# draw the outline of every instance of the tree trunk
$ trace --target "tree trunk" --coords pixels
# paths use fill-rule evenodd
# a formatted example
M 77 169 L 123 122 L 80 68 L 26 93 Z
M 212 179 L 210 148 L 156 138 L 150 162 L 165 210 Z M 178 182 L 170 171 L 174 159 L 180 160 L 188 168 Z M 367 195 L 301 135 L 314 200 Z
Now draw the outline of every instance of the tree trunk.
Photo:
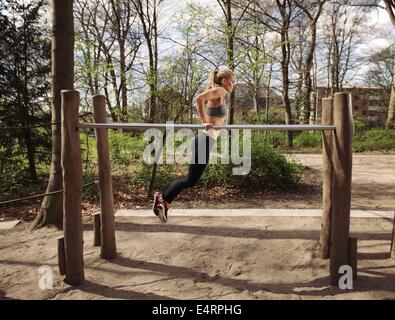
M 234 53 L 234 30 L 232 20 L 232 13 L 231 0 L 227 0 L 226 3 L 226 7 L 227 17 L 226 15 L 227 23 L 227 61 L 229 69 L 233 71 L 235 70 Z M 236 88 L 231 92 L 230 96 L 229 107 L 229 124 L 234 124 L 234 112 L 235 94 Z
M 74 75 L 74 33 L 73 10 L 73 0 L 52 0 L 53 9 L 52 14 L 53 23 L 52 42 L 52 122 L 60 122 L 61 118 L 61 98 L 60 91 L 64 89 L 73 89 Z M 63 193 L 58 194 L 45 197 L 41 205 L 41 209 L 31 228 L 34 229 L 49 225 L 54 225 L 60 229 L 63 227 Z M 52 156 L 49 180 L 46 193 L 62 189 L 61 146 L 61 129 L 59 124 L 52 126 Z
M 33 181 L 37 181 L 37 176 L 35 162 L 35 150 L 34 143 L 31 136 L 31 130 L 29 129 L 24 129 L 23 131 L 24 141 L 26 146 L 28 158 L 29 166 L 30 177 Z
M 333 44 L 331 60 L 332 58 L 331 65 L 331 95 L 333 95 L 338 92 L 340 91 L 340 82 L 339 78 L 340 58 L 339 45 L 336 32 L 337 32 L 337 28 L 336 30 L 337 25 L 336 20 L 332 20 L 332 46 Z
M 26 27 L 24 23 L 24 64 L 23 69 L 24 77 L 23 98 L 24 102 L 23 111 L 23 123 L 25 127 L 30 127 L 29 113 L 29 106 L 28 85 L 28 79 L 27 81 L 28 73 L 28 57 L 27 59 L 28 51 L 28 44 L 27 42 Z M 33 181 L 37 181 L 37 177 L 35 161 L 35 149 L 34 142 L 32 138 L 32 133 L 30 128 L 27 128 L 23 130 L 24 139 L 27 151 L 28 157 L 30 177 Z
M 386 125 L 386 128 L 389 129 L 394 128 L 395 123 L 395 82 L 393 78 L 392 81 L 391 92 L 388 110 Z M 395 62 L 394 60 L 393 70 L 394 78 L 395 76 Z
M 120 55 L 121 87 L 121 100 L 122 106 L 121 104 L 122 121 L 127 121 L 127 112 L 128 114 L 127 107 L 127 86 L 126 71 L 126 67 L 125 46 L 125 42 L 123 38 L 119 43 L 120 47 Z
M 311 21 L 310 22 L 311 38 L 308 50 L 308 54 L 306 60 L 304 73 L 304 82 L 303 107 L 304 113 L 303 115 L 305 124 L 309 123 L 311 111 L 311 104 L 312 82 L 311 71 L 313 66 L 313 62 L 314 54 L 316 47 L 316 43 L 317 23 L 322 11 L 323 6 L 326 1 L 321 1 L 318 5 L 317 11 L 314 17 L 309 16 Z
M 269 112 L 270 98 L 271 88 L 270 90 L 272 76 L 273 66 L 273 64 L 270 64 L 270 67 L 269 72 L 267 85 L 266 92 L 266 101 L 265 105 L 266 117 L 266 124 L 269 124 Z
M 282 53 L 283 55 L 281 63 L 282 79 L 282 98 L 283 104 L 285 108 L 286 116 L 285 121 L 287 125 L 293 124 L 293 118 L 291 106 L 289 98 L 289 62 L 290 58 L 289 41 L 287 33 L 288 31 L 288 25 L 287 25 L 281 35 L 282 47 Z M 288 146 L 293 148 L 293 134 L 291 131 L 287 131 L 288 141 Z
M 299 77 L 297 81 L 295 97 L 295 119 L 299 120 L 301 123 L 303 118 L 301 115 L 303 111 L 303 84 L 303 73 L 302 69 L 303 67 L 303 63 L 300 59 L 298 65 L 300 72 L 297 73 L 299 73 Z
M 132 1 L 139 16 L 142 25 L 142 29 L 147 45 L 149 60 L 149 71 L 148 80 L 150 91 L 148 122 L 152 123 L 161 119 L 158 113 L 158 49 L 157 10 L 158 2 L 154 0 L 150 7 L 152 7 L 152 13 L 150 15 L 148 2 L 146 8 L 146 15 L 144 12 L 143 5 L 143 1 L 139 0 Z M 154 162 L 148 190 L 147 197 L 149 197 L 152 192 L 156 174 L 156 164 Z M 150 142 L 152 144 L 152 138 Z
M 257 90 L 254 84 L 253 95 L 253 114 L 257 115 L 258 111 L 258 95 Z
M 394 70 L 395 72 L 395 62 L 394 60 L 393 71 L 393 77 L 392 82 L 390 99 L 387 118 L 386 124 L 386 128 L 389 129 L 394 127 L 395 113 L 395 83 L 394 79 L 395 75 Z M 384 0 L 385 6 L 392 24 L 395 28 L 395 15 L 394 13 L 395 5 L 393 0 Z M 393 250 L 394 254 L 395 250 Z
M 255 118 L 258 119 L 258 114 L 259 110 L 258 109 L 259 93 L 259 89 L 260 81 L 258 73 L 259 72 L 255 66 L 252 71 L 253 75 L 253 113 L 255 114 Z M 254 42 L 255 47 L 258 48 L 259 44 L 259 41 L 258 32 L 256 32 Z M 258 51 L 256 48 L 255 53 L 258 60 Z M 255 18 L 255 23 L 257 23 L 256 19 Z
M 310 72 L 306 72 L 305 77 L 305 84 L 303 94 L 303 124 L 305 124 L 309 123 L 310 118 L 312 109 L 311 105 L 312 85 L 311 73 Z M 310 71 L 311 69 L 311 64 L 309 67 Z
M 108 72 L 106 72 L 105 75 L 104 91 L 105 93 L 106 101 L 108 109 L 111 115 L 112 121 L 115 122 L 119 122 L 118 117 L 112 106 L 110 98 L 110 94 L 108 90 Z

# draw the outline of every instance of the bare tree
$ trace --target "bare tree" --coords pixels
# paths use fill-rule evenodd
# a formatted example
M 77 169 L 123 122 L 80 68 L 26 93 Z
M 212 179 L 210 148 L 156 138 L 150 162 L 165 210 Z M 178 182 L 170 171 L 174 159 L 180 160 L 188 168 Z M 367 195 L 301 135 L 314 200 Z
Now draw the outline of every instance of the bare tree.
M 159 7 L 164 0 L 131 0 L 132 3 L 138 15 L 148 51 L 148 55 L 149 71 L 147 77 L 147 81 L 150 88 L 150 100 L 148 121 L 151 122 L 158 120 L 157 107 L 158 99 L 157 95 L 158 83 L 158 13 Z
M 74 33 L 73 10 L 73 0 L 52 0 L 52 21 L 53 25 L 52 38 L 52 75 L 53 79 L 52 88 L 52 122 L 60 123 L 61 118 L 61 97 L 60 92 L 64 89 L 73 89 L 74 77 Z M 48 225 L 54 225 L 61 229 L 63 225 L 63 194 L 58 194 L 45 197 L 41 205 L 41 209 L 32 226 L 33 229 L 42 227 Z M 61 162 L 61 135 L 60 124 L 52 126 L 52 155 L 50 175 L 46 193 L 61 190 L 63 186 Z
M 381 0 L 344 0 L 340 3 L 352 6 L 357 6 L 367 8 L 377 8 L 386 10 L 389 16 L 391 23 L 395 29 L 395 0 L 383 0 L 385 7 L 381 6 Z M 395 79 L 392 79 L 391 92 L 388 109 L 387 119 L 386 124 L 386 128 L 393 128 L 395 125 Z M 395 61 L 394 59 L 393 68 L 393 73 L 395 73 Z
M 226 0 L 217 0 L 217 2 L 220 6 L 224 15 L 226 24 L 226 28 L 225 35 L 226 33 L 227 55 L 227 64 L 230 70 L 234 71 L 236 66 L 235 59 L 235 35 L 237 31 L 239 23 L 243 18 L 251 4 L 255 0 L 249 0 L 248 3 L 238 1 Z M 234 110 L 235 90 L 233 90 L 230 96 L 229 111 L 229 124 L 234 124 Z M 234 7 L 240 9 L 237 14 L 237 18 L 238 19 L 234 20 Z M 239 4 L 242 3 L 242 6 Z
M 328 82 L 328 90 L 332 95 L 336 92 L 343 90 L 343 85 L 347 82 L 351 82 L 357 72 L 351 75 L 351 71 L 355 70 L 366 62 L 366 58 L 358 57 L 354 54 L 355 50 L 362 41 L 362 36 L 364 35 L 363 22 L 366 17 L 366 13 L 369 9 L 367 7 L 353 9 L 348 6 L 349 0 L 345 0 L 345 3 L 331 2 L 326 7 L 325 13 L 326 19 L 323 28 L 323 42 L 325 47 L 326 63 Z
M 395 56 L 395 49 L 393 44 L 391 46 L 381 50 L 371 55 L 368 60 L 370 64 L 368 71 L 366 73 L 366 82 L 373 86 L 379 87 L 385 91 L 385 95 L 382 97 L 388 107 L 389 102 L 391 93 L 392 83 L 393 75 L 394 77 L 393 63 Z
M 311 72 L 312 71 L 314 54 L 316 47 L 317 24 L 318 20 L 321 15 L 322 11 L 324 5 L 327 0 L 317 0 L 313 3 L 305 3 L 305 1 L 296 1 L 297 6 L 302 9 L 305 14 L 309 20 L 309 30 L 310 38 L 308 42 L 308 46 L 305 61 L 303 65 L 303 81 L 304 83 L 302 104 L 303 106 L 304 123 L 308 123 L 310 118 L 311 106 L 312 81 Z
M 392 79 L 391 90 L 390 100 L 389 102 L 387 119 L 386 124 L 386 128 L 393 128 L 395 125 L 395 82 L 394 75 Z M 395 29 L 395 1 L 393 0 L 384 0 L 385 6 L 386 4 L 386 9 L 389 15 L 391 22 Z M 395 60 L 394 58 L 393 69 L 393 76 L 395 73 Z
M 139 48 L 141 44 L 139 35 L 133 28 L 136 22 L 137 16 L 136 11 L 133 10 L 132 5 L 129 1 L 117 0 L 110 0 L 112 12 L 107 12 L 111 22 L 116 38 L 116 42 L 118 43 L 119 57 L 119 62 L 120 82 L 118 91 L 121 97 L 121 117 L 123 121 L 127 120 L 128 93 L 127 82 L 127 74 L 133 65 Z M 129 63 L 127 62 L 129 57 Z
M 158 13 L 159 7 L 163 0 L 131 0 L 132 3 L 138 15 L 142 29 L 148 51 L 148 56 L 149 70 L 147 80 L 150 90 L 149 109 L 148 122 L 160 122 L 158 111 Z M 157 167 L 157 163 L 154 162 L 148 190 L 147 197 L 151 195 L 155 179 Z
M 241 75 L 240 78 L 247 84 L 248 92 L 253 102 L 253 111 L 256 115 L 259 111 L 259 98 L 265 95 L 265 107 L 268 112 L 270 95 L 270 86 L 272 78 L 273 64 L 277 61 L 273 55 L 274 52 L 277 48 L 274 41 L 270 41 L 268 34 L 269 29 L 261 23 L 255 14 L 241 24 L 241 31 L 236 39 L 238 45 L 241 49 L 240 54 L 243 58 L 238 66 L 238 70 Z M 263 86 L 266 90 L 262 90 Z M 265 122 L 269 122 L 267 118 Z M 256 11 L 256 5 L 254 5 Z
M 180 81 L 173 81 L 180 84 L 179 92 L 181 92 L 183 101 L 189 112 L 189 119 L 190 123 L 193 123 L 193 118 L 196 108 L 194 104 L 194 98 L 206 79 L 202 76 L 206 68 L 200 60 L 200 53 L 202 41 L 206 35 L 202 31 L 202 26 L 200 20 L 203 19 L 202 13 L 199 7 L 193 4 L 189 4 L 185 12 L 181 12 L 180 16 L 177 19 L 177 24 L 183 42 L 180 56 L 173 57 L 177 62 L 173 69 L 176 72 L 179 68 L 178 75 Z M 178 111 L 175 120 L 180 116 L 182 117 L 184 108 Z
M 75 16 L 81 30 L 78 40 L 79 48 L 82 52 L 84 58 L 80 67 L 82 75 L 89 85 L 91 94 L 97 94 L 100 90 L 104 90 L 109 110 L 114 121 L 122 120 L 126 122 L 128 114 L 128 91 L 132 90 L 129 83 L 128 78 L 134 66 L 137 53 L 141 45 L 141 35 L 137 28 L 137 16 L 131 3 L 127 1 L 118 1 L 92 0 L 88 1 L 76 0 Z M 107 88 L 110 84 L 111 88 Z M 114 103 L 111 102 L 115 99 Z
M 286 114 L 286 118 L 285 120 L 286 124 L 294 124 L 294 119 L 291 107 L 289 92 L 290 87 L 289 70 L 291 55 L 291 49 L 290 28 L 292 21 L 300 15 L 300 10 L 292 0 L 275 0 L 279 14 L 279 18 L 273 16 L 272 20 L 274 23 L 274 30 L 280 34 L 281 42 L 281 57 L 280 61 L 281 69 L 282 95 L 282 99 Z M 288 146 L 293 147 L 293 133 L 288 130 Z
M 305 73 L 305 63 L 306 49 L 308 46 L 308 42 L 306 38 L 306 35 L 308 28 L 307 18 L 306 15 L 300 15 L 295 21 L 294 33 L 295 41 L 293 46 L 291 47 L 292 53 L 291 52 L 290 69 L 295 73 L 296 81 L 295 79 L 296 85 L 294 102 L 295 120 L 304 123 L 303 106 L 303 89 Z

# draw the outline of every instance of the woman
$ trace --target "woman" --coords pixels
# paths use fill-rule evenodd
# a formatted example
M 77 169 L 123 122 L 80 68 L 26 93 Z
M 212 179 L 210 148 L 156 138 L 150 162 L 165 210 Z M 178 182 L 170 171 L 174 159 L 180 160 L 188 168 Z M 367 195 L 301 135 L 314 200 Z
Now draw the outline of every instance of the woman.
M 153 211 L 159 217 L 162 222 L 167 222 L 168 214 L 172 207 L 171 203 L 183 189 L 195 186 L 205 169 L 209 161 L 209 157 L 219 133 L 219 129 L 214 129 L 212 125 L 222 125 L 225 123 L 227 114 L 227 107 L 225 104 L 225 94 L 233 91 L 236 82 L 236 78 L 233 72 L 226 68 L 220 68 L 211 72 L 209 76 L 209 87 L 195 99 L 201 121 L 205 128 L 201 133 L 196 136 L 192 145 L 192 155 L 188 175 L 181 179 L 175 180 L 163 193 L 159 192 L 155 193 L 154 198 Z M 205 113 L 204 106 L 207 102 L 207 109 Z

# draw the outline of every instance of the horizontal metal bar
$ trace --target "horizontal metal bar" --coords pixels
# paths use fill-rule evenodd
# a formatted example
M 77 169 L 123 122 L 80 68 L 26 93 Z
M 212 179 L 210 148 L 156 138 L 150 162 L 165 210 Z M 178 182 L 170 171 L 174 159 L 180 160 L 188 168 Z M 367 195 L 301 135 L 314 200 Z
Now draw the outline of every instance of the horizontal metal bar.
M 150 128 L 161 129 L 203 129 L 206 127 L 201 124 L 179 124 L 145 123 L 116 123 L 81 123 L 77 126 L 80 128 L 100 128 L 123 129 L 146 129 Z M 315 131 L 334 130 L 337 128 L 332 125 L 260 125 L 238 124 L 233 125 L 221 125 L 213 126 L 214 129 L 246 129 L 268 131 Z

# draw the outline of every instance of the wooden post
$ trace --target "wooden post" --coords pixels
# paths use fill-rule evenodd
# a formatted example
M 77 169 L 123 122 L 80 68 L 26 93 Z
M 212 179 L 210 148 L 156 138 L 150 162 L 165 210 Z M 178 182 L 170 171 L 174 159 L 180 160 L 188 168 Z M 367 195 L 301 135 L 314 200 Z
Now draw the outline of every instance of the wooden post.
M 320 257 L 323 259 L 329 259 L 331 237 L 330 239 L 331 231 L 332 201 L 332 183 L 333 175 L 332 152 L 333 131 L 323 131 L 323 203 L 323 208 L 321 229 L 320 238 Z M 333 98 L 324 98 L 322 101 L 322 125 L 333 125 Z
M 66 273 L 66 269 L 65 254 L 64 237 L 62 236 L 57 239 L 58 241 L 58 261 L 59 271 L 60 275 L 65 275 Z
M 85 279 L 84 274 L 83 251 L 83 234 L 81 208 L 82 186 L 82 162 L 79 131 L 77 126 L 79 121 L 79 105 L 80 99 L 78 91 L 68 90 L 62 90 L 61 94 L 62 106 L 61 110 L 62 114 L 62 124 L 61 133 L 62 137 L 61 152 L 61 161 L 63 172 L 63 207 L 64 217 L 63 224 L 66 273 L 65 282 L 71 285 L 80 285 Z
M 353 122 L 351 101 L 349 93 L 344 92 L 334 94 L 334 124 L 336 127 L 332 146 L 333 172 L 332 195 L 332 211 L 331 234 L 330 263 L 330 271 L 331 285 L 338 285 L 338 281 L 340 277 L 339 268 L 344 265 L 349 265 L 349 254 L 348 256 L 351 200 L 352 157 Z
M 392 238 L 391 247 L 391 252 L 390 254 L 393 260 L 394 259 L 395 261 L 395 211 L 394 211 L 393 228 Z
M 351 238 L 350 236 L 348 243 L 348 255 L 349 265 L 351 266 L 353 273 L 353 279 L 356 279 L 357 277 L 357 238 Z
M 95 130 L 97 146 L 98 158 L 99 184 L 101 212 L 101 258 L 106 259 L 112 259 L 116 257 L 115 227 L 114 216 L 112 183 L 110 157 L 109 147 L 108 128 L 96 128 Z M 94 119 L 96 123 L 107 123 L 105 97 L 97 95 L 93 97 Z
M 94 236 L 94 246 L 101 246 L 101 229 L 100 212 L 93 214 L 93 218 Z

